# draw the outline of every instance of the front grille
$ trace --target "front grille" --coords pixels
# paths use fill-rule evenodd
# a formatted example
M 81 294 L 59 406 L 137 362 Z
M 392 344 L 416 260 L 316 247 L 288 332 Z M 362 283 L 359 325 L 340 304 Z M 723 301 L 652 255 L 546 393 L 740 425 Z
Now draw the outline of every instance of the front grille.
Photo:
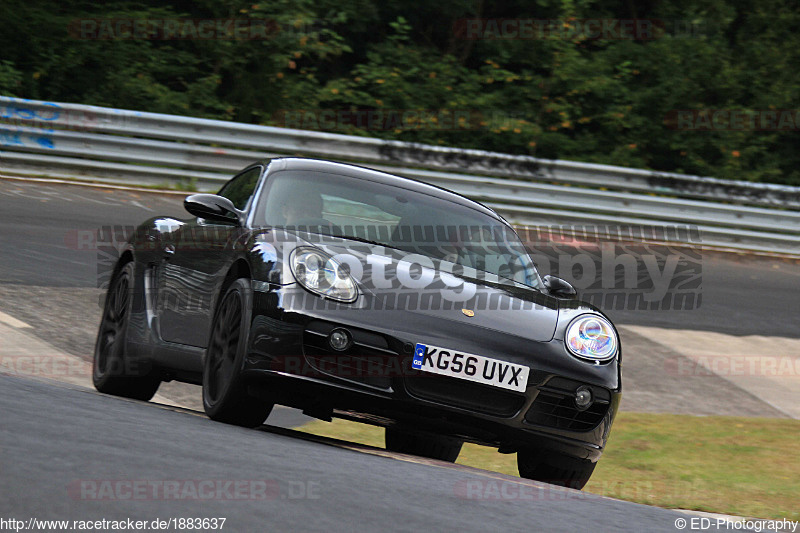
M 526 398 L 523 395 L 455 378 L 423 374 L 405 379 L 406 387 L 409 393 L 418 398 L 499 417 L 513 417 L 522 407 Z
M 595 428 L 603 419 L 609 409 L 610 401 L 610 394 L 608 390 L 598 386 L 588 386 L 592 391 L 594 401 L 587 409 L 581 410 L 575 405 L 574 400 L 575 391 L 585 384 L 562 378 L 553 378 L 544 385 L 538 387 L 539 392 L 525 416 L 525 421 L 529 423 L 553 428 L 584 432 Z
M 401 375 L 402 360 L 397 351 L 392 349 L 386 339 L 382 336 L 368 331 L 351 328 L 346 328 L 352 335 L 353 343 L 351 347 L 344 351 L 333 350 L 328 343 L 327 336 L 338 325 L 324 322 L 314 321 L 306 327 L 303 337 L 303 346 L 304 354 L 310 365 L 324 374 L 383 389 L 390 389 L 393 376 Z

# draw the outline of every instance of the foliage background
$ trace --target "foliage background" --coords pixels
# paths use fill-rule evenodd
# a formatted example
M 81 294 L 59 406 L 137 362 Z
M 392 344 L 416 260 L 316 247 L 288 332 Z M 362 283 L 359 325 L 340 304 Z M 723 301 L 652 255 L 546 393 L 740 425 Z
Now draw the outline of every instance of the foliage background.
M 278 0 L 257 3 L 234 0 L 119 0 L 101 3 L 88 0 L 4 0 L 0 5 L 0 94 L 283 126 L 283 110 L 470 110 L 483 117 L 478 126 L 466 129 L 431 127 L 364 129 L 355 124 L 334 124 L 336 132 L 730 178 L 800 185 L 799 131 L 682 131 L 669 128 L 664 121 L 674 110 L 733 109 L 747 110 L 800 109 L 797 76 L 800 66 L 800 6 L 792 0 L 607 0 L 509 0 L 494 2 L 483 0 Z M 281 28 L 268 39 L 250 40 L 81 39 L 71 29 L 84 18 L 157 19 L 184 18 L 265 18 Z M 554 19 L 568 23 L 585 19 L 654 19 L 663 22 L 663 31 L 652 40 L 567 38 L 466 40 L 455 31 L 460 21 L 474 19 Z M 324 129 L 326 124 L 304 123 L 306 127 Z

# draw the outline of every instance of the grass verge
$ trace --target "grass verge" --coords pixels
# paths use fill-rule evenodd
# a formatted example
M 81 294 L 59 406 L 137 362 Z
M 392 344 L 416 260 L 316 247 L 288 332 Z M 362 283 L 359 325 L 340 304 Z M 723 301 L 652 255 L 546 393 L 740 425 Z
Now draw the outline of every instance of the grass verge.
M 592 493 L 665 508 L 681 508 L 751 517 L 800 519 L 800 420 L 728 417 L 703 417 L 622 412 L 618 415 L 605 453 L 585 490 Z M 316 421 L 297 429 L 310 433 L 383 448 L 383 429 L 341 420 L 331 423 Z M 460 464 L 517 476 L 516 455 L 501 455 L 491 448 L 466 443 L 458 460 Z

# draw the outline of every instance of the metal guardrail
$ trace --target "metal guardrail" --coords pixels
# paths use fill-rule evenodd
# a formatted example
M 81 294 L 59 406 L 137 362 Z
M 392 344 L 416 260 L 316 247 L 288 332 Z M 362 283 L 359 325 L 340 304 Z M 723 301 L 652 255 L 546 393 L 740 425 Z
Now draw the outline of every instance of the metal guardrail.
M 0 171 L 30 175 L 152 185 L 181 183 L 213 191 L 234 172 L 254 160 L 283 155 L 300 155 L 351 161 L 449 188 L 490 205 L 513 223 L 545 225 L 556 223 L 664 225 L 685 224 L 696 226 L 704 244 L 758 251 L 800 255 L 800 187 L 724 180 L 617 167 L 391 141 L 378 139 L 80 105 L 0 97 Z

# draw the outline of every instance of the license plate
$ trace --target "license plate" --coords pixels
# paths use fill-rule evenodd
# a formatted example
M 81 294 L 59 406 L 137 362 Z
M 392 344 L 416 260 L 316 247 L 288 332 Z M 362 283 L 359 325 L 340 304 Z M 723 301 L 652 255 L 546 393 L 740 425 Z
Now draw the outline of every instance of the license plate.
M 414 369 L 471 381 L 501 388 L 522 392 L 526 390 L 529 368 L 525 366 L 477 355 L 425 344 L 417 343 L 415 349 L 412 365 Z

